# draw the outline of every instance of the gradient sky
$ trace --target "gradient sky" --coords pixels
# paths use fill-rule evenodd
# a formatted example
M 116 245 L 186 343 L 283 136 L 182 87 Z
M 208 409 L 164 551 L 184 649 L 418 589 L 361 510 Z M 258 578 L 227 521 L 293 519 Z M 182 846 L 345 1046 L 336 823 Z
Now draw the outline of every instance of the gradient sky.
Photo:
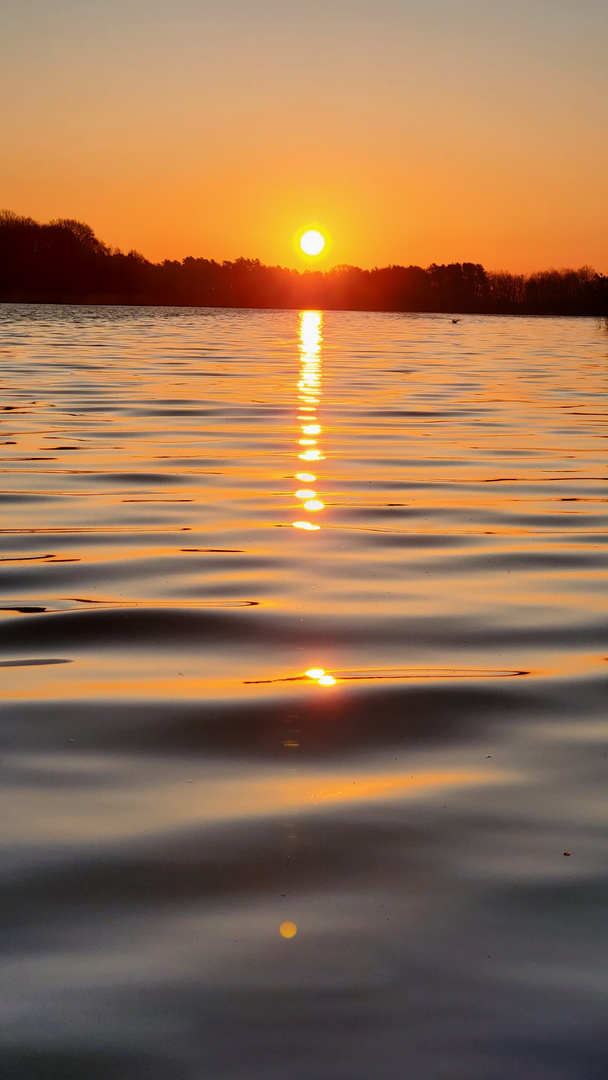
M 518 271 L 587 264 L 608 273 L 608 1 L 597 0 L 296 0 L 4 0 L 0 22 L 0 89 L 3 105 L 0 133 L 0 206 L 44 220 L 64 215 L 84 220 L 107 242 L 155 259 L 200 255 L 221 260 L 241 255 L 301 267 L 292 239 L 299 229 L 313 224 L 328 230 L 333 241 L 319 266 L 352 263 L 364 266 L 472 260 L 490 268 Z

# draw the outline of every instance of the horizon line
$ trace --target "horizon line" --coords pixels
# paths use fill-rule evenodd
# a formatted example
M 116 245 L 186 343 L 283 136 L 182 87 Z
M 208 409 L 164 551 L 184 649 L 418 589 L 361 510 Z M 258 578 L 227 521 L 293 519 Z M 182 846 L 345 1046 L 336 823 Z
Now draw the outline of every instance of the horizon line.
M 363 266 L 351 263 L 337 263 L 331 266 L 297 266 L 278 263 L 264 263 L 258 256 L 242 255 L 231 258 L 219 259 L 202 255 L 187 254 L 181 258 L 167 258 L 154 260 L 132 247 L 129 252 L 100 240 L 93 228 L 85 222 L 75 218 L 60 217 L 41 222 L 28 215 L 20 214 L 7 208 L 0 208 L 0 225 L 9 224 L 31 226 L 42 228 L 78 226 L 85 230 L 99 247 L 100 253 L 142 259 L 151 266 L 161 266 L 167 263 L 176 263 L 181 265 L 189 259 L 211 263 L 220 266 L 242 263 L 257 265 L 264 268 L 288 271 L 302 275 L 315 273 L 330 274 L 340 270 L 355 270 L 364 273 L 393 269 L 408 269 L 413 268 L 428 271 L 435 267 L 470 266 L 483 269 L 486 273 L 496 275 L 505 274 L 520 278 L 531 278 L 538 274 L 551 273 L 565 274 L 587 271 L 600 278 L 606 277 L 608 272 L 597 271 L 591 263 L 583 263 L 577 266 L 553 264 L 529 271 L 513 271 L 505 267 L 489 268 L 479 261 L 469 259 L 441 262 L 432 261 L 426 265 L 418 263 L 390 262 L 383 265 Z

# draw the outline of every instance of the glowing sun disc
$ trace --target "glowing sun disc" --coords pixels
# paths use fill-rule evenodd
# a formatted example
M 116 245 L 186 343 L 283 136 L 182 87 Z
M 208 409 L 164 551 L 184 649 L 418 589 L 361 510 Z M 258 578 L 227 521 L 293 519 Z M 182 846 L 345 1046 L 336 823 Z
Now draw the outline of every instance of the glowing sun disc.
M 319 255 L 323 250 L 325 246 L 325 239 L 321 233 L 317 230 L 307 230 L 300 239 L 300 246 L 302 250 L 306 255 L 313 256 Z

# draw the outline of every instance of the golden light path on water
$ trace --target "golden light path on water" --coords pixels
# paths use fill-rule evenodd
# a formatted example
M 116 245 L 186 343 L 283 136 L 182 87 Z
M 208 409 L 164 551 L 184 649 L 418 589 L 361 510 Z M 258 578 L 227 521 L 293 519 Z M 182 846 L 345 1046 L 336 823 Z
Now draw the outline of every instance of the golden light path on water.
M 0 603 L 2 918 L 5 1010 L 12 1019 L 0 1048 L 1 1076 L 243 1080 L 402 1080 L 529 1080 L 604 1076 L 607 778 L 605 583 L 608 579 L 605 420 L 608 338 L 592 320 L 394 314 L 0 305 L 3 347 Z
M 322 395 L 321 384 L 321 349 L 323 316 L 321 311 L 304 311 L 300 314 L 299 337 L 300 361 L 300 375 L 297 387 L 298 420 L 301 434 L 298 440 L 298 459 L 307 463 L 323 461 L 324 457 L 316 437 L 322 433 L 322 427 L 318 420 L 318 409 Z M 317 487 L 297 488 L 295 495 L 308 513 L 315 514 L 324 509 L 324 503 L 318 496 Z M 334 686 L 337 680 L 322 668 L 311 668 L 305 672 L 306 677 L 323 687 Z M 310 532 L 320 531 L 321 526 L 315 521 L 297 520 L 292 523 L 294 528 Z M 319 476 L 311 472 L 298 472 L 293 479 L 304 484 L 318 484 Z M 282 937 L 290 939 L 296 935 L 297 928 L 294 922 L 284 922 L 279 929 Z M 298 749 L 298 741 L 287 740 L 286 745 Z
M 321 353 L 323 314 L 319 311 L 304 311 L 300 314 L 299 341 L 301 363 L 300 376 L 297 386 L 298 392 L 298 416 L 301 432 L 308 436 L 321 434 L 322 428 L 316 415 L 311 415 L 313 403 L 317 411 L 322 394 L 321 385 Z M 302 488 L 295 491 L 295 497 L 303 501 L 303 508 L 312 513 L 323 510 L 325 505 L 314 488 Z M 300 438 L 298 445 L 317 446 L 316 450 L 308 450 L 298 454 L 299 458 L 306 461 L 325 459 L 316 439 Z M 338 681 L 323 668 L 306 670 L 305 675 L 322 686 L 333 686 Z M 293 521 L 293 527 L 307 531 L 318 531 L 322 527 L 318 524 L 305 520 Z M 317 474 L 300 472 L 295 475 L 295 479 L 304 483 L 318 482 Z
M 300 460 L 308 463 L 324 461 L 324 455 L 315 436 L 321 435 L 322 429 L 317 414 L 322 394 L 321 385 L 321 351 L 323 314 L 318 311 L 304 311 L 300 313 L 299 336 L 300 364 L 299 380 L 297 386 L 297 396 L 299 431 L 297 455 Z M 324 503 L 318 496 L 317 490 L 312 488 L 301 488 L 295 491 L 296 499 L 302 500 L 302 506 L 309 514 L 315 514 L 324 508 Z M 319 531 L 321 527 L 316 521 L 300 519 L 292 522 L 293 527 L 305 531 Z M 294 478 L 303 483 L 311 484 L 319 479 L 315 473 L 297 472 Z

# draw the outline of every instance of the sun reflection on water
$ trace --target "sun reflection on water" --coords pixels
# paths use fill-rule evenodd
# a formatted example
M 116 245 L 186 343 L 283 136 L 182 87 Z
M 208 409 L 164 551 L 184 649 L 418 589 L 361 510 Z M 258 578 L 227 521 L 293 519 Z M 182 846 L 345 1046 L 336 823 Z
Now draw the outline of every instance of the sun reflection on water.
M 292 523 L 294 528 L 299 528 L 304 530 L 313 531 L 319 530 L 321 526 L 305 521 L 297 521 Z
M 322 461 L 324 457 L 317 438 L 311 438 L 321 434 L 322 427 L 316 414 L 322 393 L 321 388 L 321 350 L 323 315 L 318 311 L 305 311 L 300 314 L 299 340 L 300 358 L 300 371 L 297 386 L 298 419 L 301 423 L 298 441 L 298 459 L 305 461 Z M 308 512 L 316 513 L 323 509 L 325 504 L 318 497 L 318 491 L 306 488 L 296 490 L 295 495 L 297 499 L 305 500 L 304 507 Z M 292 527 L 307 531 L 319 531 L 320 525 L 305 521 L 294 521 Z M 317 481 L 317 475 L 310 473 L 297 473 L 294 478 L 303 483 L 311 483 Z
M 321 685 L 326 686 L 335 685 L 337 681 L 334 677 L 326 673 L 325 669 L 317 668 L 306 670 L 305 675 L 309 678 L 316 681 Z

